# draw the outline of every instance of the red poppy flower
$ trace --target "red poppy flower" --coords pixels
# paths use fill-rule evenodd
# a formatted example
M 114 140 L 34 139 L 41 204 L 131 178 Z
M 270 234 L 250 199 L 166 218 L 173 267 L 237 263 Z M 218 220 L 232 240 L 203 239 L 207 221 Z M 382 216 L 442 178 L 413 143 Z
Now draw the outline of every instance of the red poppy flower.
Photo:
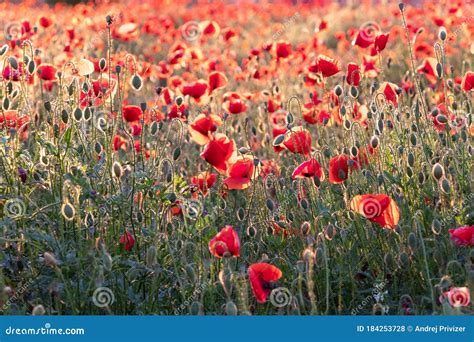
M 226 172 L 228 166 L 227 163 L 231 157 L 235 150 L 235 143 L 223 134 L 217 134 L 215 138 L 210 141 L 205 147 L 203 152 L 200 154 L 203 159 L 216 168 L 219 172 L 224 173 Z
M 236 190 L 240 190 L 245 189 L 249 187 L 252 179 L 258 174 L 255 170 L 254 161 L 251 156 L 243 156 L 238 158 L 228 167 L 227 172 L 227 177 L 223 182 L 225 186 L 229 189 Z
M 316 176 L 322 181 L 324 180 L 324 174 L 320 164 L 314 159 L 309 159 L 311 160 L 306 161 L 301 164 L 293 171 L 292 176 L 293 179 L 300 178 L 311 177 L 312 179 L 315 175 Z
M 183 95 L 188 95 L 192 97 L 197 100 L 198 100 L 206 93 L 208 86 L 207 82 L 203 80 L 200 80 L 195 82 L 183 85 L 181 89 Z
M 380 52 L 384 50 L 388 41 L 389 35 L 389 33 L 381 33 L 375 37 L 374 44 L 375 48 L 377 52 Z
M 346 80 L 348 84 L 356 86 L 359 86 L 361 78 L 360 74 L 360 70 L 359 66 L 355 63 L 349 63 L 347 66 L 348 71 L 347 72 Z
M 204 21 L 200 23 L 200 25 L 201 31 L 203 35 L 212 37 L 216 37 L 219 35 L 220 31 L 220 27 L 218 23 L 214 21 Z
M 205 171 L 201 173 L 197 176 L 193 177 L 192 176 L 191 183 L 197 185 L 200 191 L 205 195 L 207 194 L 208 189 L 212 188 L 216 181 L 217 177 L 218 176 L 214 173 L 208 172 L 209 171 Z
M 309 131 L 305 129 L 301 126 L 297 126 L 290 131 L 286 131 L 285 138 L 281 146 L 294 153 L 300 153 L 298 154 L 308 155 L 311 150 L 311 136 Z
M 351 200 L 350 209 L 360 214 L 372 222 L 377 223 L 384 228 L 394 229 L 399 222 L 400 214 L 399 209 L 395 201 L 386 195 L 382 194 L 373 195 L 371 194 L 367 194 L 363 195 L 357 195 Z
M 232 226 L 226 226 L 208 243 L 209 250 L 211 254 L 219 258 L 225 256 L 229 256 L 236 257 L 240 256 L 240 241 L 237 233 Z
M 86 94 L 82 89 L 79 96 L 80 106 L 83 108 L 89 105 L 99 107 L 108 100 L 115 91 L 117 82 L 114 78 L 109 82 L 108 76 L 102 74 L 102 78 L 91 81 L 92 86 Z
M 251 288 L 253 293 L 256 298 L 258 303 L 265 303 L 266 300 L 271 291 L 274 282 L 278 281 L 282 276 L 282 272 L 277 267 L 267 263 L 258 263 L 250 265 L 248 272 Z
M 318 66 L 319 72 L 321 72 L 324 77 L 328 77 L 332 76 L 336 74 L 340 71 L 339 62 L 336 60 L 326 56 L 322 55 L 320 55 L 318 59 Z
M 127 143 L 126 139 L 125 139 L 119 135 L 116 135 L 114 138 L 112 143 L 114 151 L 118 151 L 119 149 L 123 149 L 126 147 Z
M 215 90 L 223 88 L 227 85 L 228 81 L 225 75 L 222 73 L 218 71 L 213 71 L 215 72 L 210 73 L 208 78 L 209 90 L 209 94 L 210 94 Z
M 142 115 L 142 111 L 140 107 L 138 106 L 132 105 L 128 105 L 123 107 L 123 117 L 125 121 L 130 122 L 138 121 L 141 117 Z
M 449 229 L 449 234 L 452 241 L 458 246 L 468 246 L 473 247 L 474 245 L 474 226 L 464 226 L 454 229 Z
M 379 90 L 379 94 L 381 91 L 385 97 L 386 101 L 393 103 L 396 107 L 398 103 L 397 87 L 398 88 L 395 84 L 389 82 L 385 82 L 380 85 Z
M 470 306 L 470 292 L 469 288 L 465 287 L 453 287 L 448 291 L 444 292 L 440 297 L 439 299 L 441 303 L 444 303 L 446 299 L 448 300 L 449 304 L 453 307 L 457 308 L 458 307 L 465 307 Z
M 223 107 L 228 113 L 235 114 L 239 114 L 245 112 L 247 108 L 243 98 L 237 93 L 233 92 L 229 93 L 224 94 L 224 100 Z
M 132 235 L 129 231 L 127 231 L 122 235 L 121 235 L 119 239 L 119 243 L 124 245 L 124 249 L 127 251 L 131 251 L 135 243 L 135 241 Z
M 51 81 L 56 79 L 56 69 L 53 65 L 49 64 L 41 64 L 37 69 L 37 73 L 39 78 L 45 81 Z
M 461 87 L 463 90 L 467 92 L 472 90 L 474 87 L 474 72 L 470 71 L 467 71 L 464 76 L 462 80 Z
M 289 57 L 292 51 L 292 46 L 290 42 L 281 40 L 276 43 L 275 48 L 277 58 L 285 58 Z
M 53 23 L 51 19 L 47 17 L 43 16 L 41 16 L 38 21 L 41 27 L 46 28 L 50 27 Z
M 362 48 L 367 48 L 373 44 L 376 32 L 374 29 L 375 26 L 368 25 L 367 27 L 360 30 L 355 38 L 351 44 L 356 45 Z
M 351 170 L 348 163 L 350 159 L 348 156 L 343 154 L 335 157 L 331 158 L 329 162 L 329 182 L 333 184 L 343 183 L 348 177 Z
M 425 74 L 427 79 L 434 85 L 437 81 L 437 77 L 436 68 L 437 62 L 436 58 L 428 57 L 423 62 L 417 69 L 417 72 Z
M 24 131 L 26 129 L 30 118 L 27 115 L 19 116 L 17 110 L 10 110 L 2 113 L 0 113 L 0 129 L 4 129 L 5 127 L 14 128 Z
M 193 140 L 200 145 L 206 145 L 210 140 L 211 134 L 216 131 L 218 126 L 222 125 L 222 121 L 220 117 L 216 115 L 207 115 L 201 112 L 195 119 L 190 125 L 189 123 L 188 129 L 190 133 Z

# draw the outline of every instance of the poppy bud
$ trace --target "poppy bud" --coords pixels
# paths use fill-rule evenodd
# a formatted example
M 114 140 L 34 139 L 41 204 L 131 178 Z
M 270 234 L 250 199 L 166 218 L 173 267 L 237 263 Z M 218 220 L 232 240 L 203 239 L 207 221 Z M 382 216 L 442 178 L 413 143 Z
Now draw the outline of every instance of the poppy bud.
M 44 102 L 44 107 L 46 110 L 46 111 L 50 112 L 52 109 L 51 103 L 49 101 L 45 101 L 47 102 Z
M 426 178 L 424 172 L 419 172 L 418 177 L 418 181 L 420 185 L 424 184 Z
M 115 161 L 112 166 L 112 172 L 115 177 L 119 179 L 123 176 L 123 169 L 120 163 L 116 161 Z
M 226 303 L 225 307 L 225 311 L 226 315 L 231 316 L 235 316 L 238 314 L 238 310 L 236 305 L 234 302 L 230 301 Z
M 402 1 L 401 3 L 400 1 L 399 6 L 400 11 L 403 11 L 405 7 L 404 3 Z
M 409 232 L 411 233 L 408 236 L 408 245 L 412 252 L 416 250 L 417 246 L 417 239 L 416 235 L 412 232 Z
M 137 91 L 139 91 L 142 87 L 142 80 L 140 76 L 136 74 L 132 77 L 131 82 L 132 88 Z
M 178 106 L 181 106 L 184 100 L 182 96 L 178 96 L 175 101 Z
M 436 70 L 438 78 L 442 78 L 443 73 L 442 66 L 440 63 L 437 63 L 436 68 Z
M 33 316 L 41 316 L 45 314 L 45 310 L 44 306 L 40 304 L 41 305 L 37 305 L 33 308 L 32 313 Z
M 325 236 L 327 240 L 332 240 L 335 236 L 337 232 L 336 227 L 332 224 L 328 224 L 325 229 Z
M 451 189 L 450 184 L 448 179 L 444 178 L 443 178 L 441 182 L 441 187 L 442 191 L 446 194 L 449 194 Z
M 432 176 L 438 181 L 443 177 L 445 173 L 444 170 L 443 166 L 438 163 L 436 163 L 432 168 Z
M 342 95 L 343 91 L 342 87 L 339 85 L 338 84 L 335 88 L 335 93 L 338 97 Z
M 175 148 L 175 149 L 173 153 L 173 160 L 176 161 L 179 157 L 181 153 L 181 149 L 182 148 L 179 147 Z
M 408 155 L 408 164 L 412 167 L 414 166 L 415 160 L 414 154 L 411 151 Z
M 106 62 L 105 58 L 101 58 L 99 62 L 99 65 L 100 71 L 103 71 L 101 72 L 105 71 L 106 66 Z
M 351 86 L 350 91 L 350 93 L 353 98 L 357 98 L 358 96 L 358 91 L 356 87 L 355 86 Z
M 311 229 L 311 224 L 308 222 L 306 221 L 302 223 L 300 227 L 301 233 L 304 236 L 308 235 L 310 233 Z
M 115 68 L 115 72 L 116 74 L 120 74 L 121 73 L 121 69 L 122 67 L 120 65 L 116 65 Z
M 410 141 L 413 146 L 416 146 L 417 144 L 417 138 L 415 133 L 412 133 L 410 136 Z
M 58 265 L 59 263 L 55 256 L 51 253 L 50 252 L 46 252 L 43 254 L 43 258 L 46 265 L 53 267 Z
M 32 60 L 28 62 L 27 66 L 27 70 L 30 75 L 34 74 L 36 67 L 35 61 L 33 60 Z
M 410 259 L 407 253 L 406 252 L 402 252 L 401 254 L 400 252 L 399 259 L 400 265 L 404 268 L 408 267 L 410 262 Z
M 113 17 L 109 15 L 106 16 L 106 21 L 107 27 L 111 26 L 113 22 Z
M 243 208 L 241 206 L 237 211 L 237 219 L 238 217 L 239 221 L 243 221 L 245 217 L 245 212 Z
M 386 253 L 384 257 L 384 262 L 388 269 L 394 269 L 394 262 L 393 255 L 390 253 Z
M 14 70 L 18 70 L 18 62 L 16 58 L 12 56 L 12 57 L 9 58 L 9 62 L 11 66 Z
M 445 27 L 441 27 L 439 30 L 439 32 L 438 36 L 440 40 L 445 41 L 447 37 L 447 33 Z
M 271 199 L 267 199 L 266 201 L 266 205 L 269 210 L 272 211 L 274 210 L 274 203 Z
M 75 213 L 75 208 L 68 202 L 66 202 L 62 205 L 61 212 L 63 216 L 67 221 L 71 221 L 74 219 Z
M 8 51 L 9 47 L 7 44 L 4 44 L 0 49 L 0 57 L 1 57 Z

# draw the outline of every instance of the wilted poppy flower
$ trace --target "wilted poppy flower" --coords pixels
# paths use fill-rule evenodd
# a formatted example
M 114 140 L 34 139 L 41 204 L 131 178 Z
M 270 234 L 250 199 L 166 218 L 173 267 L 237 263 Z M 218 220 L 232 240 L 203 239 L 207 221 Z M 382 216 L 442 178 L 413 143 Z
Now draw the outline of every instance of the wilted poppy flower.
M 305 129 L 301 126 L 297 126 L 290 131 L 286 131 L 285 138 L 282 143 L 283 147 L 294 153 L 297 153 L 307 155 L 311 152 L 311 136 L 309 131 Z
M 215 173 L 207 172 L 209 171 L 205 171 L 201 173 L 198 176 L 192 177 L 191 182 L 196 185 L 203 194 L 204 195 L 206 195 L 208 190 L 209 189 L 215 184 L 217 176 Z
M 333 184 L 343 183 L 348 178 L 350 170 L 349 163 L 350 158 L 346 155 L 342 155 L 336 156 L 330 159 L 329 164 L 329 182 Z
M 318 59 L 318 68 L 319 72 L 321 72 L 324 77 L 328 77 L 332 76 L 336 74 L 340 71 L 339 62 L 336 60 L 326 56 L 322 55 L 320 55 Z
M 141 117 L 142 115 L 142 111 L 140 107 L 138 106 L 132 105 L 128 105 L 123 107 L 123 117 L 125 121 L 130 122 L 138 121 Z
M 462 80 L 461 87 L 463 90 L 467 92 L 472 90 L 474 87 L 474 72 L 470 71 L 467 71 L 464 76 Z
M 188 95 L 192 97 L 197 100 L 198 100 L 206 93 L 208 86 L 207 82 L 203 80 L 200 80 L 195 82 L 183 85 L 181 89 L 183 95 Z
M 461 246 L 470 246 L 470 247 L 474 246 L 474 226 L 465 226 L 454 229 L 449 229 L 449 234 L 451 239 L 456 245 Z
M 223 134 L 217 134 L 215 138 L 214 138 L 205 146 L 204 151 L 200 154 L 203 159 L 216 168 L 220 173 L 225 173 L 227 169 L 227 163 L 231 157 L 235 150 L 235 143 Z
M 235 190 L 239 190 L 246 189 L 250 184 L 253 178 L 258 174 L 255 169 L 254 163 L 254 159 L 250 156 L 243 156 L 238 158 L 228 167 L 227 172 L 227 177 L 223 182 L 225 186 L 229 189 Z
M 274 282 L 278 281 L 282 276 L 282 272 L 277 267 L 267 263 L 257 263 L 251 265 L 248 270 L 249 279 L 252 291 L 258 303 L 265 303 L 269 294 L 274 286 Z
M 316 175 L 322 182 L 324 179 L 324 174 L 320 164 L 314 159 L 309 160 L 302 163 L 293 171 L 292 176 L 293 179 L 300 178 L 307 178 L 309 177 L 314 178 Z
M 347 66 L 348 71 L 347 72 L 346 80 L 348 84 L 356 86 L 359 86 L 360 82 L 361 79 L 359 66 L 355 63 L 349 63 Z
M 41 64 L 37 69 L 37 73 L 39 78 L 45 81 L 51 81 L 56 79 L 56 69 L 53 65 L 49 64 Z
M 209 250 L 211 254 L 219 258 L 225 256 L 229 256 L 236 257 L 240 256 L 240 241 L 237 233 L 232 226 L 226 226 L 208 243 Z
M 374 44 L 375 48 L 377 52 L 380 52 L 384 50 L 388 41 L 389 35 L 389 33 L 381 33 L 375 37 Z
M 188 129 L 190 133 L 193 140 L 197 143 L 201 145 L 207 144 L 210 140 L 211 134 L 216 131 L 218 126 L 222 125 L 222 121 L 220 117 L 216 115 L 207 115 L 202 113 L 197 116 L 193 122 L 189 124 Z
M 457 308 L 462 307 L 466 307 L 470 305 L 470 292 L 469 288 L 465 287 L 454 287 L 449 290 L 450 291 L 445 292 L 441 295 L 439 299 L 442 304 L 447 299 L 450 305 L 453 307 Z
M 210 73 L 208 78 L 209 90 L 209 94 L 210 94 L 215 90 L 223 88 L 227 85 L 228 81 L 225 75 L 222 73 L 218 71 L 213 71 L 215 72 Z
M 133 247 L 135 243 L 135 241 L 132 235 L 129 231 L 126 231 L 125 233 L 121 235 L 119 239 L 119 243 L 124 245 L 124 249 L 127 251 L 130 251 Z
M 351 201 L 350 206 L 351 210 L 355 211 L 371 221 L 379 224 L 384 228 L 394 229 L 399 222 L 400 214 L 399 209 L 395 201 L 386 195 L 382 194 L 373 195 L 371 194 L 367 194 L 363 195 L 356 195 Z

